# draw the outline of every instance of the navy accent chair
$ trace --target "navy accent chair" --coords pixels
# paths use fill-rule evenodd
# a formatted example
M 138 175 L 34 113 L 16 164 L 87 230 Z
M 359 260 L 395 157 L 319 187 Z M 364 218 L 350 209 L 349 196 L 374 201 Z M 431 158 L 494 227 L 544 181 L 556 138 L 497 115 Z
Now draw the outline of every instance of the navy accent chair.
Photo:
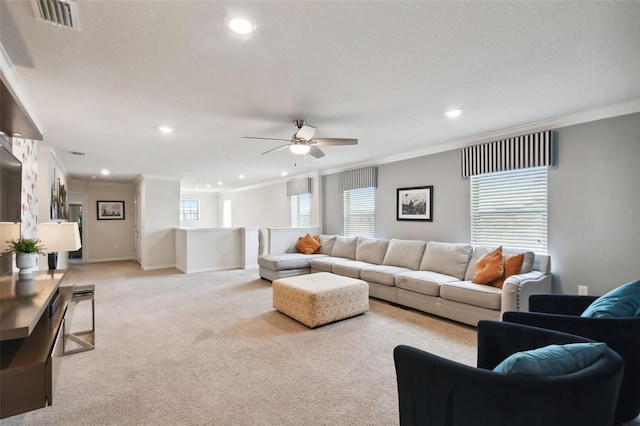
M 506 312 L 502 315 L 504 321 L 540 327 L 583 336 L 593 340 L 605 343 L 622 357 L 624 361 L 624 373 L 615 418 L 617 424 L 635 419 L 640 413 L 640 317 L 598 318 L 584 318 L 579 316 L 598 296 L 587 296 L 552 294 L 532 294 L 529 299 L 529 312 Z
M 478 324 L 478 350 L 477 367 L 467 366 L 409 346 L 401 345 L 394 348 L 394 358 L 397 378 L 400 422 L 401 426 L 423 425 L 434 426 L 537 426 L 565 426 L 569 425 L 596 426 L 612 425 L 623 369 L 622 358 L 609 348 L 590 366 L 568 375 L 543 376 L 506 375 L 491 370 L 512 353 L 543 347 L 552 344 L 583 343 L 592 341 L 582 337 L 536 327 L 495 321 L 482 320 Z

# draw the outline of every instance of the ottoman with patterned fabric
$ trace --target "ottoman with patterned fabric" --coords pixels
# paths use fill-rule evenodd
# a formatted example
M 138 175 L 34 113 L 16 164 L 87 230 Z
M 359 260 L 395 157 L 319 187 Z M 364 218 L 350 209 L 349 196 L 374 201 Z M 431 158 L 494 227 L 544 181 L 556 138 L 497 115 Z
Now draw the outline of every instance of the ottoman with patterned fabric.
M 273 281 L 273 307 L 280 312 L 312 328 L 332 322 L 364 313 L 369 310 L 369 303 L 368 284 L 362 280 L 323 272 L 278 279 Z

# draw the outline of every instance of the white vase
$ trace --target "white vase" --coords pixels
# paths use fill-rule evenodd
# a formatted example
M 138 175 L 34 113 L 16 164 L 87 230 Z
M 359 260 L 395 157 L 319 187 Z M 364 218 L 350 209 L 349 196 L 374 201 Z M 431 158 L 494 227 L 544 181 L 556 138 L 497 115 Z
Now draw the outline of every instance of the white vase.
M 37 253 L 16 253 L 16 266 L 20 269 L 19 274 L 22 275 L 30 274 L 36 270 L 38 255 Z

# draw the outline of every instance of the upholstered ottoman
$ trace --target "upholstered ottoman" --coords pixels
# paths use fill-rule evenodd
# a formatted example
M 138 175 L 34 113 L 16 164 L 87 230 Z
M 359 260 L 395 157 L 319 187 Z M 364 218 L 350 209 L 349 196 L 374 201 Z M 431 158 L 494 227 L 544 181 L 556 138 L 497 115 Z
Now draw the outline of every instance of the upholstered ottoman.
M 280 312 L 306 325 L 311 328 L 364 313 L 369 309 L 368 283 L 361 280 L 322 272 L 311 274 L 278 279 L 273 281 L 273 307 Z

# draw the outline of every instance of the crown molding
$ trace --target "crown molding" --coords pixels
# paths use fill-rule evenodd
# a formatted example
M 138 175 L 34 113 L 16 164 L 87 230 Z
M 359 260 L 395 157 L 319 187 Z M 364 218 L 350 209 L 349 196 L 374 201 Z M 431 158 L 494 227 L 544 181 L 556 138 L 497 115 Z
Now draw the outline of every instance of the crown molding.
M 250 190 L 271 186 L 279 184 L 286 184 L 286 182 L 294 179 L 307 178 L 305 177 L 317 178 L 321 176 L 320 172 L 317 170 L 309 172 L 288 176 L 275 180 L 253 185 L 240 188 L 233 189 L 225 191 L 216 191 L 220 194 L 240 192 Z M 188 192 L 190 190 L 185 190 Z

